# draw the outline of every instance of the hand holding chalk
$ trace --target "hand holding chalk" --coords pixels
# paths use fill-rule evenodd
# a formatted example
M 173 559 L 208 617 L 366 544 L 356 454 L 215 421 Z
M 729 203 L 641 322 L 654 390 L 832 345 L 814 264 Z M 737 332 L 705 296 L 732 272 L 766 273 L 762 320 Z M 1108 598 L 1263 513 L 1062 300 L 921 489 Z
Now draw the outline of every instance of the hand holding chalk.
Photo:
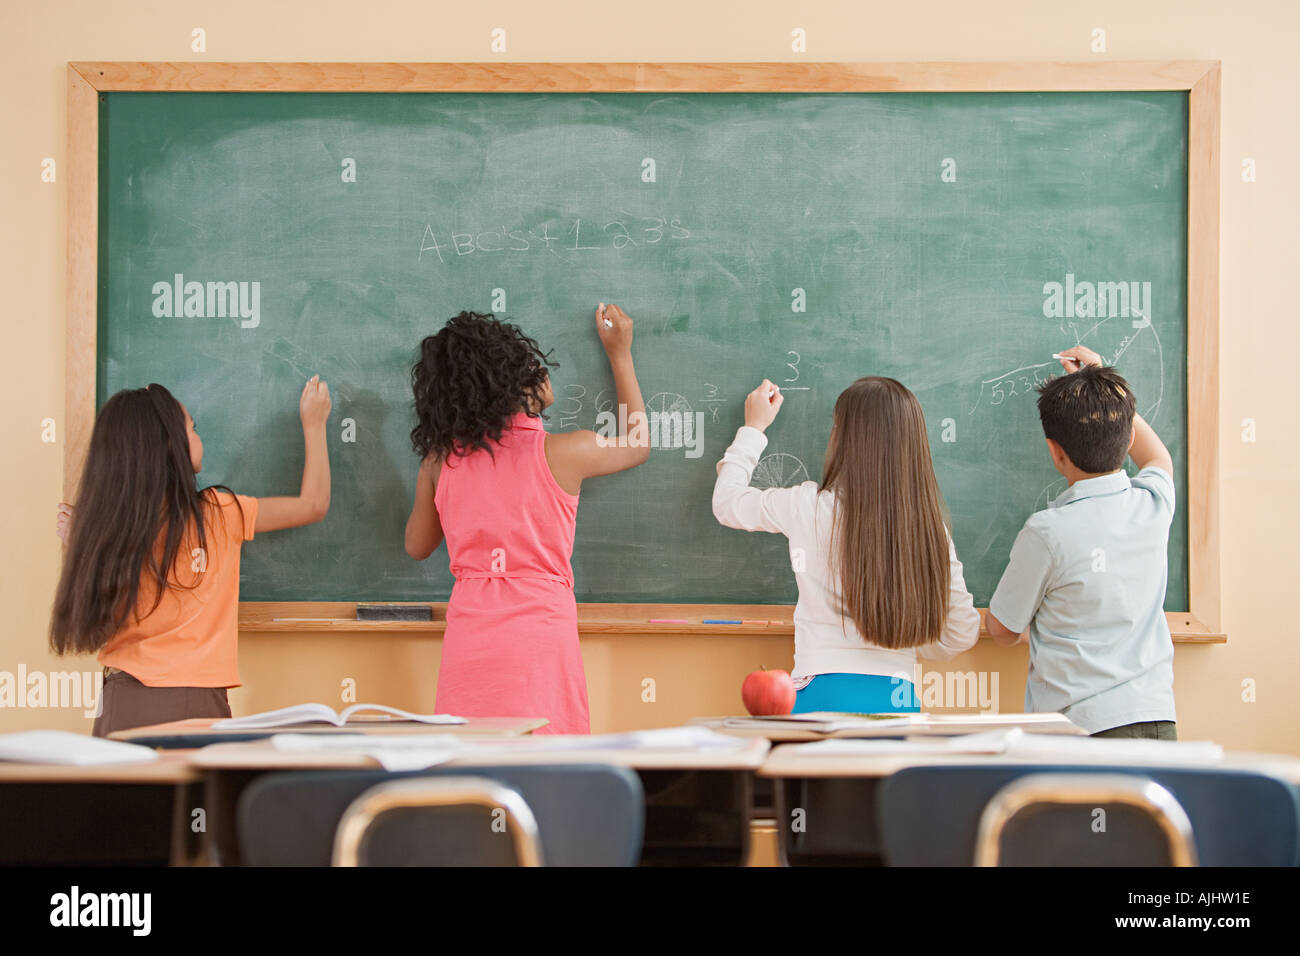
M 1080 345 L 1076 346 L 1059 353 L 1054 353 L 1051 357 L 1060 361 L 1067 372 L 1073 372 L 1077 371 L 1086 365 L 1102 366 L 1103 362 L 1099 354 L 1088 348 Z M 1071 368 L 1068 363 L 1074 362 L 1075 367 Z
M 300 396 L 300 418 L 305 431 L 324 427 L 332 407 L 332 403 L 327 383 L 317 374 L 307 381 Z
M 596 310 L 597 332 L 610 358 L 630 352 L 632 337 L 632 320 L 621 308 L 614 304 L 601 302 Z
M 765 378 L 762 383 L 747 396 L 745 404 L 745 425 L 763 431 L 770 425 L 777 415 L 784 401 L 784 397 L 777 386 Z

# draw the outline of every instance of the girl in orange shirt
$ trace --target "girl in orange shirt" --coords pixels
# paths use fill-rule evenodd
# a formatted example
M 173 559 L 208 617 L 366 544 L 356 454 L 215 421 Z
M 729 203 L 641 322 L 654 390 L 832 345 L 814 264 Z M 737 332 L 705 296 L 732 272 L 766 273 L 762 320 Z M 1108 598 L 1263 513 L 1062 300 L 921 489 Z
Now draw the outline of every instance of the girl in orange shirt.
M 255 534 L 319 522 L 329 510 L 330 478 L 325 428 L 331 406 L 328 388 L 316 375 L 304 385 L 299 407 L 306 446 L 301 492 L 295 497 L 252 498 L 219 486 L 198 489 L 195 477 L 202 467 L 203 445 L 188 410 L 161 385 L 120 391 L 106 402 L 96 419 L 80 484 L 77 508 L 60 504 L 57 529 L 67 548 L 51 617 L 50 644 L 58 654 L 96 652 L 106 672 L 94 734 L 101 737 L 121 729 L 198 717 L 230 717 L 226 688 L 239 685 L 237 666 L 239 560 L 242 543 Z

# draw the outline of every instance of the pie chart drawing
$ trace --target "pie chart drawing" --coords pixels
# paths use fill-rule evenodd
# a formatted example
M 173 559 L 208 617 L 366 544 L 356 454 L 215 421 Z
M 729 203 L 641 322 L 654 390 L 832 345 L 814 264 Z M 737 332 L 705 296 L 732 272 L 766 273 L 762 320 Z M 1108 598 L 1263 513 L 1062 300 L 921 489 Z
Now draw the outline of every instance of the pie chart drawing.
M 801 459 L 787 453 L 775 453 L 759 459 L 751 479 L 751 486 L 762 489 L 771 488 L 792 487 L 810 479 L 807 470 Z
M 646 401 L 646 411 L 650 420 L 653 446 L 661 448 L 684 448 L 687 429 L 693 431 L 695 423 L 693 409 L 690 403 L 684 396 L 675 393 L 661 392 L 653 395 Z

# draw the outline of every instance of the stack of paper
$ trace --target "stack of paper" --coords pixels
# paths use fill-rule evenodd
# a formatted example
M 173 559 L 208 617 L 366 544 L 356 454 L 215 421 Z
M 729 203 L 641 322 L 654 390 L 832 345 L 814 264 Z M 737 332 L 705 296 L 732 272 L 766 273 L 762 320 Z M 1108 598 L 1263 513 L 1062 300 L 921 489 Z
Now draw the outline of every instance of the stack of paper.
M 0 735 L 0 760 L 6 761 L 85 766 L 102 765 L 158 760 L 157 752 L 148 747 L 58 730 L 35 730 Z

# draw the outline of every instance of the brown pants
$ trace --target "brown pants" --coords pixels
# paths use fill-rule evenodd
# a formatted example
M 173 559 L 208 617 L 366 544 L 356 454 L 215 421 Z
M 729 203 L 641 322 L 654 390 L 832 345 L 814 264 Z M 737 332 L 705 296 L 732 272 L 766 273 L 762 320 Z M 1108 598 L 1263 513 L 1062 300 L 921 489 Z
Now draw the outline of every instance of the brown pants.
M 198 717 L 231 717 L 226 688 L 172 687 L 153 687 L 145 685 L 124 671 L 115 671 L 105 676 L 101 700 L 101 712 L 94 722 L 93 736 L 105 737 L 116 731 Z

